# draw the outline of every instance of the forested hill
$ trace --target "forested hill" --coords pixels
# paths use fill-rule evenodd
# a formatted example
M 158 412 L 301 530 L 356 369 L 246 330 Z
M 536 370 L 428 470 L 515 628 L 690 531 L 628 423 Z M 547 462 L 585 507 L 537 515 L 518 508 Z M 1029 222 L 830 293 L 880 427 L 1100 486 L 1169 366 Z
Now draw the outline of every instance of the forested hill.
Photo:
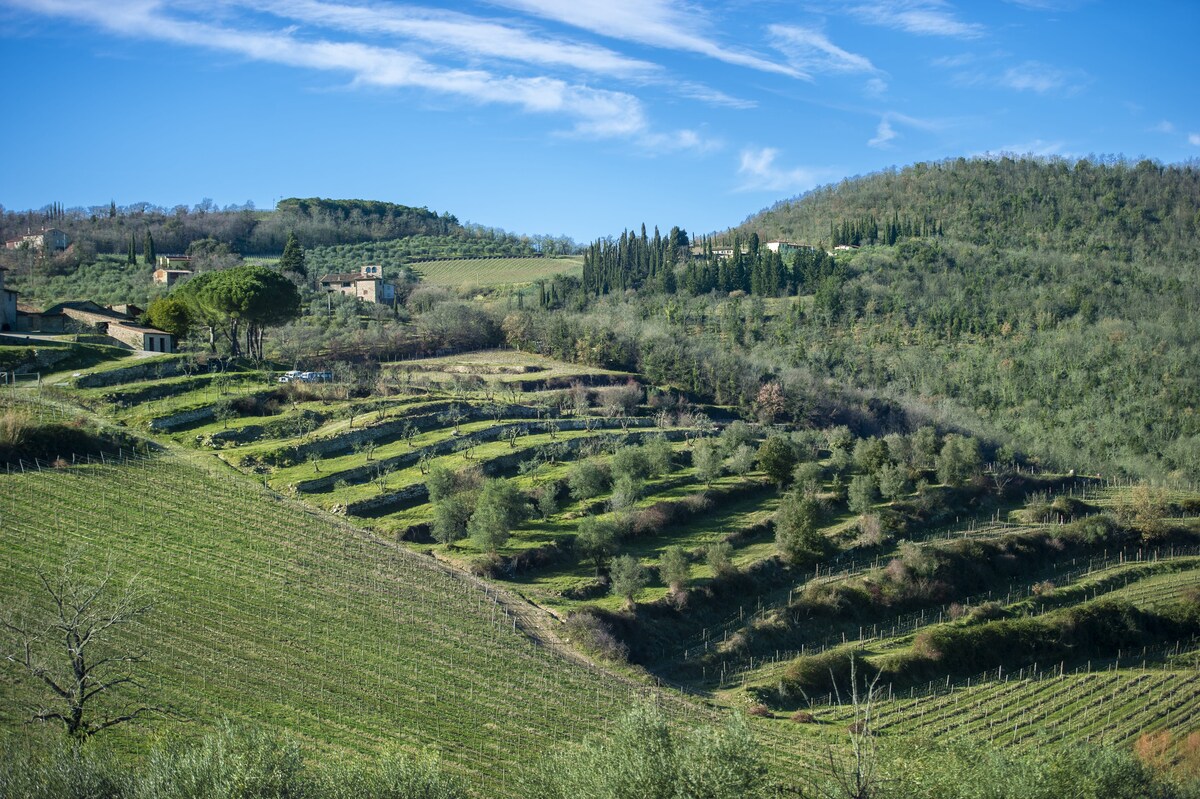
M 554 300 L 564 310 L 577 309 L 572 337 L 546 327 L 509 343 L 568 341 L 572 346 L 538 343 L 539 350 L 573 358 L 575 341 L 601 342 L 597 364 L 640 371 L 716 401 L 753 407 L 759 387 L 777 379 L 799 425 L 859 416 L 862 428 L 903 426 L 921 418 L 1007 444 L 1049 465 L 1188 481 L 1200 476 L 1200 166 L 1001 158 L 922 164 L 845 181 L 778 204 L 725 232 L 680 247 L 668 237 L 628 234 L 588 249 L 580 289 L 587 299 Z M 779 239 L 803 246 L 775 249 L 763 244 Z M 618 313 L 631 304 L 635 319 Z M 875 411 L 900 407 L 903 415 Z
M 511 237 L 501 231 L 461 224 L 454 214 L 387 202 L 351 199 L 290 198 L 280 201 L 273 211 L 256 210 L 251 204 L 219 208 L 207 200 L 195 206 L 179 205 L 169 209 L 140 202 L 126 206 L 65 207 L 56 203 L 37 210 L 0 212 L 0 232 L 6 240 L 45 228 L 59 228 L 67 233 L 75 248 L 61 260 L 72 262 L 68 266 L 91 262 L 97 255 L 126 253 L 131 243 L 140 255 L 148 235 L 158 253 L 186 253 L 193 242 L 210 240 L 242 255 L 279 255 L 290 233 L 295 233 L 303 247 L 347 245 L 419 236 L 463 239 Z M 50 272 L 63 272 L 64 265 L 46 264 Z
M 998 158 L 958 159 L 935 163 L 923 163 L 846 180 L 780 203 L 749 218 L 739 228 L 745 235 L 756 232 L 763 239 L 830 245 L 844 227 L 879 231 L 852 244 L 882 243 L 889 223 L 906 219 L 935 224 L 944 238 L 984 246 L 1059 251 L 1081 256 L 1109 255 L 1126 262 L 1149 257 L 1166 265 L 1195 264 L 1200 249 L 1200 171 L 1195 164 L 1166 166 L 1149 161 L 1134 163 Z

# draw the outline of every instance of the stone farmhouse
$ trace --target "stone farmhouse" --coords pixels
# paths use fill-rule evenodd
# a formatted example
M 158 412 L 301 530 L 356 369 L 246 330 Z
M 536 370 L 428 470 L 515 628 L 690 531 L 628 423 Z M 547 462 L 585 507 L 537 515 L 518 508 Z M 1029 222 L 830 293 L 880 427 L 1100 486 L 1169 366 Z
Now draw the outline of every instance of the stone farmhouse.
M 116 344 L 130 349 L 169 353 L 176 351 L 173 335 L 161 330 L 136 324 L 136 315 L 118 310 L 123 307 L 127 311 L 141 311 L 133 306 L 103 307 L 93 302 L 84 300 L 59 303 L 38 313 L 22 314 L 17 329 L 29 332 L 94 333 L 104 335 L 114 340 Z
M 188 278 L 194 274 L 191 268 L 191 257 L 186 255 L 159 255 L 156 259 L 156 269 L 153 274 L 153 281 L 170 287 L 180 280 Z
M 321 290 L 331 293 L 341 293 L 367 302 L 378 303 L 390 303 L 395 301 L 395 286 L 383 280 L 382 267 L 378 265 L 366 265 L 360 273 L 338 273 L 326 275 L 318 280 Z
M 70 246 L 70 237 L 63 231 L 56 228 L 44 228 L 36 233 L 29 232 L 25 235 L 9 239 L 5 243 L 6 249 L 17 249 L 24 246 L 36 251 L 44 251 L 55 252 L 65 250 Z

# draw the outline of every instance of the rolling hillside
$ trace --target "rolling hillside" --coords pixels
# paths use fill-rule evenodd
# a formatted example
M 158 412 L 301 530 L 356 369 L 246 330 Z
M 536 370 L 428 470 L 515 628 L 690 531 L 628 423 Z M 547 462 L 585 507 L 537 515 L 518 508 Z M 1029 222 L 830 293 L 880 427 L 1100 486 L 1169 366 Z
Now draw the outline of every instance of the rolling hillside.
M 290 388 L 257 371 L 150 377 L 145 368 L 107 364 L 45 381 L 60 403 L 81 402 L 180 451 L 120 463 L 24 467 L 3 476 L 7 602 L 27 588 L 33 565 L 81 544 L 89 563 L 134 564 L 155 597 L 156 610 L 138 636 L 152 653 L 152 683 L 173 708 L 208 725 L 224 716 L 295 732 L 311 747 L 350 756 L 387 746 L 434 747 L 486 795 L 512 794 L 521 762 L 559 742 L 602 730 L 662 679 L 723 708 L 751 708 L 777 776 L 802 780 L 856 712 L 828 692 L 830 670 L 843 689 L 851 653 L 866 672 L 883 671 L 875 726 L 886 739 L 970 737 L 1017 749 L 1092 740 L 1125 745 L 1151 732 L 1187 733 L 1200 701 L 1189 622 L 1172 620 L 1066 651 L 1016 643 L 961 661 L 927 662 L 928 644 L 1097 613 L 1118 604 L 1147 619 L 1175 619 L 1200 581 L 1200 539 L 1192 491 L 1156 495 L 1153 540 L 1138 533 L 1136 484 L 996 469 L 960 486 L 904 486 L 892 501 L 876 495 L 865 509 L 848 509 L 843 487 L 870 473 L 872 458 L 904 463 L 929 482 L 939 476 L 906 453 L 930 436 L 853 439 L 843 428 L 795 438 L 807 485 L 780 494 L 757 459 L 737 465 L 774 435 L 715 406 L 655 410 L 631 376 L 504 351 L 387 364 L 370 396 L 351 396 L 342 384 Z M 459 480 L 509 481 L 528 504 L 506 540 L 491 553 L 465 530 L 447 541 L 438 532 L 444 495 L 431 501 L 429 484 L 440 471 Z M 785 556 L 780 529 L 802 495 L 823 505 L 809 554 Z M 634 557 L 649 571 L 631 609 L 603 577 L 617 553 Z M 579 546 L 585 518 L 615 530 L 618 543 L 600 565 Z M 714 718 L 705 706 L 668 691 L 660 698 L 681 721 Z M 4 726 L 13 726 L 27 685 L 6 680 Z M 675 550 L 687 565 L 680 587 L 665 577 Z M 583 467 L 600 469 L 608 481 L 580 490 Z M 622 473 L 647 467 L 630 496 Z M 208 451 L 254 478 L 231 475 Z M 1040 716 L 1017 711 L 1038 697 Z

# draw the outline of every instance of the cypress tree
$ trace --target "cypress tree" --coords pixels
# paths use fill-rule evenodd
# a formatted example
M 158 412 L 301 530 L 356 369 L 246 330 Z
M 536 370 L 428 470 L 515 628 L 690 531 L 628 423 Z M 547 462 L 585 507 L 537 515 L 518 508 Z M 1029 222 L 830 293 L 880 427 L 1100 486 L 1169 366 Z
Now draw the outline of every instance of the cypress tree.
M 284 272 L 291 271 L 307 277 L 307 272 L 303 250 L 293 230 L 288 237 L 280 261 L 280 270 Z
M 147 229 L 143 243 L 143 255 L 144 263 L 152 266 L 155 262 L 155 251 L 154 244 L 151 232 Z
M 136 240 L 135 235 L 131 232 L 128 246 L 127 259 L 127 265 L 136 265 Z

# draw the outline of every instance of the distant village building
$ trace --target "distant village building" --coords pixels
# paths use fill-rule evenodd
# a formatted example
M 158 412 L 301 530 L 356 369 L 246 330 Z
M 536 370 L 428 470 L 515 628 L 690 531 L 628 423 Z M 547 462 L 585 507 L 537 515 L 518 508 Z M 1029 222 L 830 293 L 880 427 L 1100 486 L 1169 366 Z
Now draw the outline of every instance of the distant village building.
M 833 248 L 834 252 L 843 252 L 854 251 L 860 248 L 858 245 L 842 244 L 836 246 Z
M 84 300 L 64 302 L 47 309 L 38 315 L 43 326 L 48 319 L 58 315 L 67 319 L 62 328 L 64 332 L 93 332 L 107 336 L 133 349 L 167 353 L 175 352 L 173 336 L 165 331 L 139 325 L 131 315 Z M 140 310 L 134 306 L 130 310 Z
M 156 259 L 156 269 L 153 275 L 153 281 L 170 287 L 180 280 L 188 278 L 194 274 L 191 268 L 191 257 L 186 255 L 158 255 Z
M 156 259 L 156 265 L 159 269 L 176 270 L 189 270 L 191 266 L 191 256 L 183 255 L 158 255 Z
M 816 250 L 815 246 L 798 243 L 785 241 L 768 241 L 765 245 L 769 251 L 784 254 L 799 250 Z
M 323 276 L 318 280 L 321 290 L 331 293 L 339 293 L 372 303 L 387 303 L 395 301 L 395 288 L 393 284 L 384 282 L 382 274 L 382 267 L 378 265 L 366 265 L 360 273 L 336 273 Z
M 181 269 L 172 269 L 158 268 L 153 274 L 153 281 L 170 287 L 174 285 L 179 281 L 190 277 L 194 274 L 191 270 Z
M 56 228 L 44 228 L 36 233 L 30 233 L 10 239 L 5 242 L 6 249 L 17 249 L 23 246 L 36 251 L 44 251 L 55 252 L 65 250 L 70 246 L 70 237 L 63 231 Z
M 6 332 L 16 330 L 18 322 L 17 291 L 5 288 L 4 283 L 5 270 L 0 267 L 0 331 Z

